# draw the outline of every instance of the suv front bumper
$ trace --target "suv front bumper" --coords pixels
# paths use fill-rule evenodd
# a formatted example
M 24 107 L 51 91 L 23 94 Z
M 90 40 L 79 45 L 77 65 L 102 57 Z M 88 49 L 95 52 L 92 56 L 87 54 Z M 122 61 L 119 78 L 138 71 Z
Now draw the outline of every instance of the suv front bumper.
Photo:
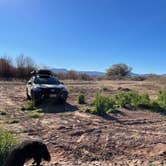
M 57 99 L 66 100 L 68 96 L 68 92 L 63 90 L 62 90 L 57 93 L 58 92 L 54 93 L 56 92 L 52 92 L 49 90 L 42 90 L 38 91 L 33 91 L 32 98 L 36 100 L 40 100 L 52 98 Z

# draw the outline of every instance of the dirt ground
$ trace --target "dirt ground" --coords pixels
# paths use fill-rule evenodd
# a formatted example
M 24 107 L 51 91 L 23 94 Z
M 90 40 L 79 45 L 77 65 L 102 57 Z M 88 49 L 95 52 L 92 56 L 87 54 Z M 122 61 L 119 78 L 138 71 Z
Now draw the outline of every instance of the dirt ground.
M 21 107 L 27 102 L 25 92 L 25 83 L 21 82 L 0 82 L 0 110 L 4 110 L 8 113 L 5 115 L 0 115 L 0 125 L 16 134 L 16 135 L 19 140 L 23 140 L 31 138 L 43 140 L 47 144 L 52 157 L 51 163 L 43 163 L 43 165 L 58 166 L 78 166 L 90 166 L 94 165 L 99 166 L 117 165 L 122 166 L 162 166 L 166 165 L 166 116 L 159 113 L 149 112 L 148 110 L 128 111 L 130 110 L 121 109 L 115 114 L 111 114 L 105 117 L 101 117 L 81 112 L 81 110 L 91 107 L 91 103 L 97 93 L 101 93 L 105 95 L 110 95 L 115 94 L 124 88 L 127 88 L 141 92 L 148 92 L 151 98 L 155 98 L 158 91 L 162 89 L 166 89 L 166 82 L 146 81 L 103 81 L 72 81 L 67 80 L 63 81 L 69 90 L 69 97 L 67 103 L 64 105 L 57 105 L 52 101 L 48 102 L 42 109 L 41 117 L 37 119 L 30 118 L 26 115 L 30 112 L 26 112 L 21 111 Z M 83 105 L 79 105 L 77 102 L 77 96 L 81 93 L 85 93 L 87 104 Z M 19 123 L 9 124 L 8 121 L 12 119 L 19 119 Z

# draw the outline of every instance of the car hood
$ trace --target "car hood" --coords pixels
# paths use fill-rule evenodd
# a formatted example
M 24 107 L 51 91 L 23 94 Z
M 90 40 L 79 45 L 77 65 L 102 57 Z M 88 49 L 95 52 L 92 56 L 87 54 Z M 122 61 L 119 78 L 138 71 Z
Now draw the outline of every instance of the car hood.
M 45 84 L 38 84 L 34 85 L 34 88 L 64 88 L 66 87 L 62 84 L 57 85 Z

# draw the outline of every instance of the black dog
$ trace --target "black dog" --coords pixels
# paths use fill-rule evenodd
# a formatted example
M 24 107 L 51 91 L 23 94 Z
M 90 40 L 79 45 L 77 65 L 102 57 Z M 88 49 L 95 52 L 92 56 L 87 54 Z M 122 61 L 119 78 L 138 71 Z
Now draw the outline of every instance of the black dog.
M 18 145 L 14 147 L 12 151 L 10 153 L 6 160 L 6 161 L 3 166 L 23 166 L 25 162 L 31 159 L 35 159 L 34 160 L 33 164 L 36 164 L 36 166 L 40 166 L 40 164 L 42 160 L 43 159 L 47 161 L 50 161 L 51 159 L 49 152 L 46 145 L 43 143 L 39 141 L 29 140 L 31 141 L 25 141 Z

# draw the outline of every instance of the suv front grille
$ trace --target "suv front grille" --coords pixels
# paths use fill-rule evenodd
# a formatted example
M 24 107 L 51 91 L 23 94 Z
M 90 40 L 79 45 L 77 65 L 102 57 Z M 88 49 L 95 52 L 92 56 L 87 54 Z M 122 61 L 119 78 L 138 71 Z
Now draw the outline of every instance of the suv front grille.
M 53 94 L 57 94 L 61 92 L 60 91 L 63 89 L 59 88 L 50 88 L 49 91 L 49 93 Z

